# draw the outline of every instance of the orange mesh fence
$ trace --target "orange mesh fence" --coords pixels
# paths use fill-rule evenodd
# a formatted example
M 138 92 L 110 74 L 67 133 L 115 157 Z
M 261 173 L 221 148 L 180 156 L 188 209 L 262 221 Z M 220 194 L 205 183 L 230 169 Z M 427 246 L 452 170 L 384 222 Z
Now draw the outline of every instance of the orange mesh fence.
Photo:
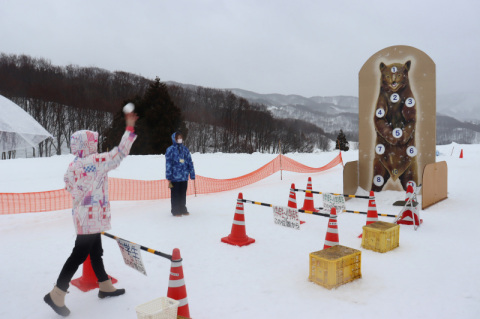
M 187 194 L 192 194 L 196 191 L 197 194 L 202 194 L 220 192 L 240 188 L 247 185 L 252 184 L 265 178 L 279 171 L 280 169 L 279 155 L 273 160 L 256 170 L 243 176 L 229 179 L 214 179 L 201 176 L 197 176 L 195 181 L 190 180 Z
M 72 208 L 72 201 L 71 196 L 67 191 L 62 189 L 62 190 L 28 193 L 0 193 L 0 214 L 12 214 L 32 212 L 36 212 L 51 211 Z
M 327 170 L 336 166 L 336 165 L 343 164 L 343 160 L 340 152 L 333 160 L 324 166 L 319 168 L 313 168 L 302 164 L 296 161 L 285 156 L 281 156 L 281 161 L 282 161 L 281 165 L 283 170 L 299 173 L 315 173 Z
M 256 170 L 243 176 L 229 179 L 217 179 L 205 177 L 197 175 L 195 181 L 189 180 L 187 195 L 214 193 L 240 188 L 257 182 L 281 170 L 302 173 L 315 173 L 324 171 L 334 167 L 339 164 L 343 164 L 341 153 L 324 167 L 314 168 L 302 164 L 280 154 L 273 160 Z M 72 200 L 70 194 L 63 189 L 51 191 L 28 193 L 0 193 L 0 214 L 11 214 L 59 210 L 72 208 Z M 148 181 L 114 178 L 109 178 L 109 199 L 114 201 L 127 200 L 152 200 L 170 198 L 170 193 L 167 180 L 160 180 Z

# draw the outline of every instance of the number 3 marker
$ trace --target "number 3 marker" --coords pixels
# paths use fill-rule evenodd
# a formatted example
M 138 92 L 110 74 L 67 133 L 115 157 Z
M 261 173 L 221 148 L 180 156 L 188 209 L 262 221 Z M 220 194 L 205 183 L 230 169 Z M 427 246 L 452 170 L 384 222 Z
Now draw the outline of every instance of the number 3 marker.
M 406 106 L 409 107 L 413 107 L 415 104 L 415 99 L 413 98 L 408 98 L 405 103 Z

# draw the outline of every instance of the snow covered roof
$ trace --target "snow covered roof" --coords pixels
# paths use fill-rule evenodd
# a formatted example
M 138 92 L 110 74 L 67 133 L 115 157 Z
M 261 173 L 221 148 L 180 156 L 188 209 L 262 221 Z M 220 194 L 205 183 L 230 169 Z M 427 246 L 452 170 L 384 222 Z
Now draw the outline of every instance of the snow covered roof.
M 22 149 L 30 147 L 36 147 L 41 142 L 52 135 L 46 130 L 30 115 L 15 103 L 1 95 L 0 96 L 0 152 L 3 152 Z

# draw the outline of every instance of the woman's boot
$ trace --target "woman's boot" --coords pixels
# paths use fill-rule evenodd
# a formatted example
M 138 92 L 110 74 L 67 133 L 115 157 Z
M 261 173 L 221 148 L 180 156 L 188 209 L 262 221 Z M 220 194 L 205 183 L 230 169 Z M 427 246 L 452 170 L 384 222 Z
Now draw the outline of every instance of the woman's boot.
M 112 297 L 121 295 L 125 293 L 125 289 L 116 289 L 113 285 L 110 278 L 108 280 L 101 282 L 99 282 L 99 291 L 98 296 L 99 298 Z
M 51 292 L 46 295 L 45 294 L 44 301 L 50 306 L 51 306 L 54 311 L 58 314 L 65 317 L 69 315 L 70 314 L 70 310 L 65 306 L 65 296 L 67 292 L 62 290 L 56 286 L 55 286 Z

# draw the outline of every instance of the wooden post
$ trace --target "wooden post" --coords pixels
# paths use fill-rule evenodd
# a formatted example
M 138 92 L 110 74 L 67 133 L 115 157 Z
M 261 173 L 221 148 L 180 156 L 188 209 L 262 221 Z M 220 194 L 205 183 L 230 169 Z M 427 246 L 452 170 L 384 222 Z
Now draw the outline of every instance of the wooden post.
M 194 179 L 194 187 L 195 197 L 197 197 L 196 184 L 196 179 Z M 192 164 L 194 168 L 194 163 L 192 160 Z
M 281 144 L 281 140 L 279 140 L 279 145 L 280 161 L 280 168 L 281 176 L 281 180 L 283 180 L 282 162 L 281 159 L 282 161 L 282 153 Z

